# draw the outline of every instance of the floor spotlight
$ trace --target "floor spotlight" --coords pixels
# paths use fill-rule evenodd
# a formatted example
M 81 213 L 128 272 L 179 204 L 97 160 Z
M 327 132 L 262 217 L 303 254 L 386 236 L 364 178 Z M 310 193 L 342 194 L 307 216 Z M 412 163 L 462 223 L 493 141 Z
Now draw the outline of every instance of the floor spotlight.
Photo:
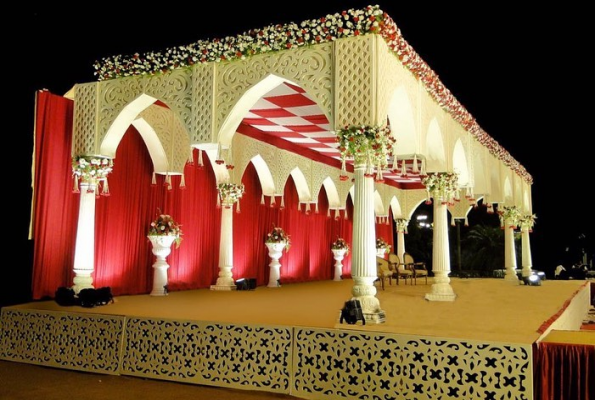
M 532 286 L 541 286 L 541 279 L 539 275 L 537 274 L 532 274 L 530 275 L 522 278 L 525 285 Z

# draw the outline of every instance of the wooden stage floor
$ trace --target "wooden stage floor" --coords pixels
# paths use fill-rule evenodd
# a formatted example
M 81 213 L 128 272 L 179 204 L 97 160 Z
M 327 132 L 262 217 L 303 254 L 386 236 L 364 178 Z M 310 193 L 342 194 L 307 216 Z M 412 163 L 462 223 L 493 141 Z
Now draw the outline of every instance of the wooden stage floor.
M 351 298 L 352 280 L 334 281 L 322 281 L 294 284 L 285 284 L 278 288 L 269 288 L 262 286 L 250 291 L 214 291 L 207 289 L 171 292 L 166 296 L 137 295 L 133 296 L 115 296 L 115 303 L 86 309 L 78 306 L 62 307 L 52 300 L 34 302 L 12 306 L 17 308 L 142 317 L 152 317 L 213 322 L 349 329 L 395 333 L 410 335 L 530 344 L 540 339 L 545 328 L 568 306 L 570 301 L 581 291 L 590 289 L 588 281 L 543 281 L 541 286 L 526 286 L 495 278 L 471 279 L 451 278 L 451 284 L 457 297 L 454 302 L 429 302 L 423 296 L 431 290 L 431 277 L 426 284 L 418 281 L 417 285 L 386 283 L 384 290 L 377 285 L 377 297 L 386 315 L 386 321 L 380 324 L 352 325 L 339 323 L 339 313 L 345 301 Z M 580 330 L 580 324 L 575 327 L 565 327 L 564 330 Z

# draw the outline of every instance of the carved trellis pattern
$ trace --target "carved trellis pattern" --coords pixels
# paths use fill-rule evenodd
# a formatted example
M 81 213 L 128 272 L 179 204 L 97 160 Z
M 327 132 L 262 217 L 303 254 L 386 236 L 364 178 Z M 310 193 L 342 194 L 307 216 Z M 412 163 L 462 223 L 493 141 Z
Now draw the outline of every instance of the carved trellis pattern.
M 215 142 L 213 130 L 213 103 L 215 64 L 201 64 L 194 66 L 192 73 L 192 121 L 191 140 L 192 144 L 209 143 Z
M 80 84 L 75 86 L 74 118 L 73 135 L 73 155 L 98 155 L 95 141 L 96 119 L 97 92 L 98 84 L 94 83 Z
M 235 388 L 250 388 L 272 392 L 289 393 L 291 377 L 293 332 L 291 327 L 258 326 L 244 325 L 218 324 L 213 323 L 204 326 L 204 341 L 201 351 L 200 374 L 202 378 L 202 383 Z
M 403 335 L 306 329 L 298 329 L 296 333 L 296 348 L 294 362 L 294 379 L 292 394 L 303 398 L 396 399 L 527 399 L 532 398 L 532 358 L 530 345 L 491 344 L 478 342 L 446 339 L 427 339 Z
M 335 76 L 336 87 L 335 102 L 336 115 L 335 113 L 336 127 L 341 127 L 353 124 L 362 124 L 375 125 L 376 121 L 372 120 L 374 116 L 372 111 L 375 106 L 372 79 L 372 71 L 373 53 L 371 49 L 373 45 L 374 35 L 368 35 L 363 37 L 349 38 L 335 42 Z
M 95 314 L 84 314 L 27 310 L 20 310 L 7 308 L 2 310 L 2 351 L 1 358 L 8 360 L 83 371 L 107 374 L 119 374 L 119 353 L 124 321 L 123 317 Z

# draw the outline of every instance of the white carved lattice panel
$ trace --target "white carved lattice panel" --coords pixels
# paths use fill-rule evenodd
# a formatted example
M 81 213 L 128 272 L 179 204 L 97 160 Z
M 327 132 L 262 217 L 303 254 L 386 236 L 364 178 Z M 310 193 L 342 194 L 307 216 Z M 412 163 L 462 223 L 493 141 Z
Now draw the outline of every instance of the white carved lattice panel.
M 192 130 L 192 83 L 193 85 L 191 69 L 177 69 L 166 74 L 144 77 L 144 89 L 145 93 L 165 103 L 173 112 L 177 117 L 181 124 L 184 130 L 185 136 L 189 137 Z
M 402 207 L 403 215 L 409 216 L 408 219 L 412 215 L 416 208 L 423 202 L 427 200 L 427 191 L 424 189 L 417 190 L 406 190 L 401 192 L 405 200 L 402 204 L 403 208 Z
M 213 323 L 204 325 L 204 341 L 201 347 L 200 368 L 201 383 L 233 388 L 248 388 L 272 392 L 289 393 L 291 379 L 292 353 L 292 328 L 285 327 L 217 324 Z
M 487 343 L 447 339 L 423 338 L 394 334 L 296 329 L 293 394 L 299 397 L 315 399 L 329 398 L 370 399 L 370 394 L 379 399 L 444 399 L 448 398 L 475 399 L 527 399 L 532 397 L 532 366 L 530 345 L 511 345 L 500 343 Z
M 109 129 L 125 107 L 138 97 L 143 93 L 144 78 L 132 77 L 122 78 L 100 82 L 97 84 L 99 93 L 98 97 L 97 120 L 97 148 L 98 150 Z
M 196 383 L 200 380 L 198 376 L 199 367 L 202 329 L 198 322 L 187 321 L 139 318 L 131 318 L 126 321 L 126 333 L 122 356 L 122 374 L 183 382 Z
M 124 317 L 96 314 L 84 314 L 2 308 L 2 348 L 4 352 L 0 357 L 7 360 L 82 371 L 109 374 L 119 374 L 119 353 Z
M 221 129 L 222 124 L 238 101 L 246 92 L 250 88 L 264 79 L 267 75 L 272 74 L 285 78 L 304 88 L 316 102 L 333 126 L 332 109 L 332 45 L 328 43 L 323 45 L 310 46 L 305 48 L 298 48 L 272 54 L 259 54 L 244 60 L 234 60 L 233 62 L 221 63 L 217 65 L 216 94 L 215 104 L 216 110 L 216 122 L 217 132 Z
M 191 105 L 192 109 L 191 140 L 191 144 L 212 143 L 216 141 L 213 132 L 213 114 L 214 100 L 213 102 L 215 65 L 207 64 L 196 64 L 192 70 L 192 101 Z
M 370 35 L 335 40 L 335 114 L 336 128 L 354 124 L 363 124 L 374 125 L 373 116 L 373 110 L 374 104 L 372 76 L 373 60 L 373 54 L 371 50 L 373 45 L 373 39 Z
M 74 114 L 74 121 L 72 143 L 72 147 L 73 155 L 97 155 L 97 150 L 95 141 L 97 94 L 98 85 L 95 83 L 89 83 L 85 84 L 76 84 L 75 89 Z

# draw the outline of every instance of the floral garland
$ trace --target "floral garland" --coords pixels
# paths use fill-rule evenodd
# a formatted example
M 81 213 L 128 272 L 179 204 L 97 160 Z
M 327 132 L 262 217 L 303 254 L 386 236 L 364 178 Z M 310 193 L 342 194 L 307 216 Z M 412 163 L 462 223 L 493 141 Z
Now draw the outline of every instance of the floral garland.
M 100 180 L 105 179 L 113 169 L 113 160 L 109 158 L 106 158 L 80 155 L 73 158 L 72 167 L 73 174 L 77 180 L 89 183 L 96 183 Z
M 535 214 L 527 214 L 519 217 L 519 223 L 522 227 L 526 227 L 530 229 L 532 229 L 534 225 L 537 218 Z
M 510 223 L 510 228 L 516 228 L 521 220 L 521 214 L 517 206 L 503 206 L 503 210 L 499 210 L 498 212 L 500 219 L 502 228 L 507 222 Z
M 181 227 L 170 215 L 164 214 L 160 214 L 155 220 L 151 222 L 150 227 L 148 232 L 148 236 L 175 236 L 176 247 L 180 247 L 179 246 L 182 240 L 182 232 Z
M 427 196 L 426 205 L 431 203 L 430 197 L 434 197 L 435 199 L 440 200 L 442 204 L 454 204 L 454 197 L 457 190 L 458 178 L 458 174 L 453 172 L 448 172 L 444 173 L 429 173 L 421 178 L 421 182 L 426 188 Z
M 391 246 L 391 245 L 386 242 L 382 237 L 380 237 L 376 239 L 376 249 L 379 250 L 384 250 L 385 254 L 387 254 L 390 252 Z
M 410 220 L 402 218 L 397 218 L 395 221 L 396 227 L 396 231 L 399 232 L 407 233 L 407 228 Z
M 226 183 L 221 183 L 217 185 L 220 198 L 224 203 L 228 204 L 232 204 L 236 202 L 241 199 L 244 193 L 245 189 L 244 184 Z
M 198 63 L 217 62 L 241 59 L 257 54 L 334 41 L 338 39 L 369 34 L 380 34 L 391 50 L 399 59 L 402 64 L 412 72 L 415 77 L 421 81 L 432 98 L 496 157 L 520 175 L 527 183 L 532 184 L 533 179 L 526 169 L 479 126 L 475 119 L 444 85 L 436 74 L 404 38 L 399 28 L 389 15 L 381 10 L 377 4 L 360 9 L 351 9 L 316 19 L 303 21 L 299 25 L 295 23 L 273 25 L 260 29 L 254 29 L 236 36 L 212 40 L 201 40 L 191 44 L 167 49 L 163 52 L 149 52 L 142 55 L 137 53 L 131 56 L 118 55 L 101 59 L 94 63 L 95 74 L 100 81 L 120 77 L 166 73 L 178 68 L 188 68 Z
M 282 228 L 274 226 L 272 231 L 268 233 L 264 243 L 285 243 L 285 248 L 284 246 L 285 252 L 289 250 L 291 243 L 290 237 Z
M 377 172 L 377 179 L 382 181 L 382 170 L 388 166 L 388 157 L 392 155 L 396 141 L 391 134 L 390 127 L 359 126 L 354 125 L 347 126 L 337 131 L 337 138 L 342 164 L 342 178 L 344 181 L 346 159 L 353 157 L 356 163 L 365 163 L 369 174 L 371 174 L 372 169 L 376 166 Z
M 337 238 L 331 245 L 331 249 L 334 250 L 345 250 L 347 255 L 348 252 L 349 253 L 350 248 L 345 239 L 341 238 Z

